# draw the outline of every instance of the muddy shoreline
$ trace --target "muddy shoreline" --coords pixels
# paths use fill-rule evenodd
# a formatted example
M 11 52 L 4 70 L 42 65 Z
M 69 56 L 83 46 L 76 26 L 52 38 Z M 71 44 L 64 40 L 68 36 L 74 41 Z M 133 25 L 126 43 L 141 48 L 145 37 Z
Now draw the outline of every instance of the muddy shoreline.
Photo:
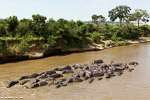
M 4 56 L 0 57 L 0 64 L 12 62 L 22 61 L 24 60 L 28 60 L 39 59 L 51 56 L 60 55 L 64 55 L 72 53 L 75 53 L 89 51 L 99 51 L 114 47 L 120 46 L 121 45 L 116 45 L 106 46 L 108 45 L 106 44 L 111 42 L 111 40 L 107 40 L 105 41 L 101 41 L 103 42 L 98 44 L 94 43 L 91 45 L 84 46 L 83 48 L 68 48 L 62 49 L 61 47 L 49 48 L 44 48 L 40 50 L 35 50 L 35 52 L 30 52 L 26 54 L 19 54 L 13 53 L 9 53 Z M 137 44 L 150 42 L 150 38 L 148 37 L 149 38 L 143 37 L 139 38 L 141 39 L 135 40 L 124 40 L 128 42 L 127 46 L 128 45 Z

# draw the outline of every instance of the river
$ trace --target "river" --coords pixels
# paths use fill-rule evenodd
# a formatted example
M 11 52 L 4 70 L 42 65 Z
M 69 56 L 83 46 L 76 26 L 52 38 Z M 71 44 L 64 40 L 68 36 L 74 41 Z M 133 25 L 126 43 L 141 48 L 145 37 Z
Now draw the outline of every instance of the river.
M 66 55 L 64 55 L 49 57 L 41 59 L 33 60 L 22 61 L 13 63 L 1 64 L 0 67 L 0 97 L 23 97 L 23 100 L 150 100 L 150 43 L 144 43 L 142 44 L 132 45 L 110 48 L 111 49 L 106 49 L 102 51 L 94 51 L 78 53 L 74 53 Z M 82 64 L 89 63 L 93 60 L 95 60 L 96 59 L 103 59 L 105 63 L 110 63 L 110 61 L 121 62 L 125 63 L 126 62 L 135 61 L 139 62 L 139 66 L 134 68 L 133 72 L 129 72 L 125 71 L 123 75 L 114 77 L 109 79 L 104 79 L 100 81 L 95 80 L 92 84 L 90 84 L 86 81 L 79 83 L 68 84 L 70 85 L 68 86 L 57 89 L 56 90 L 54 86 L 45 86 L 33 89 L 25 89 L 20 85 L 16 85 L 11 88 L 6 88 L 7 82 L 14 80 L 25 74 L 38 73 L 43 71 L 52 69 L 60 65 L 72 65 L 77 63 Z

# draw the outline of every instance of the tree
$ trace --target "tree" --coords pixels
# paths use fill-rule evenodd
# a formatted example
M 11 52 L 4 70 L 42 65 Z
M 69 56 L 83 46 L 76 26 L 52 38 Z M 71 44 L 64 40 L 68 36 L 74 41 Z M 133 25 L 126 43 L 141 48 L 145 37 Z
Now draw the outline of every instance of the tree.
M 47 27 L 46 22 L 45 22 L 47 18 L 44 16 L 38 14 L 36 15 L 32 15 L 33 20 L 32 27 L 34 29 L 32 29 L 35 34 L 39 36 L 45 36 Z
M 100 15 L 99 14 L 98 19 L 99 23 L 107 21 L 106 20 L 106 18 L 104 16 Z
M 119 6 L 118 6 L 110 11 L 109 12 L 109 16 L 107 16 L 111 18 L 110 19 L 111 21 L 115 21 L 118 17 L 120 21 L 120 26 L 122 26 L 122 21 L 125 21 L 127 17 L 128 19 L 129 15 L 129 14 L 131 10 L 131 8 L 127 6 L 123 5 Z
M 15 36 L 15 32 L 14 34 L 16 27 L 17 29 L 18 24 L 19 24 L 18 20 L 16 16 L 12 16 L 11 18 L 11 16 L 7 19 L 6 20 L 6 21 L 8 25 L 8 32 L 11 33 L 12 36 Z
M 93 14 L 95 15 L 91 15 L 93 16 L 91 17 L 94 23 L 97 24 L 99 24 L 96 22 L 102 23 L 100 22 L 105 22 L 106 20 L 104 16 L 100 15 Z
M 19 24 L 17 28 L 17 36 L 21 37 L 27 35 L 31 35 L 32 29 L 32 23 L 33 21 L 29 19 L 23 19 L 19 21 Z
M 130 20 L 131 21 L 137 21 L 138 23 L 138 27 L 139 29 L 139 25 L 140 21 L 142 21 L 146 23 L 147 22 L 149 22 L 149 15 L 146 10 L 138 9 L 136 9 L 134 13 L 131 15 Z
M 38 14 L 36 15 L 32 15 L 33 20 L 37 23 L 45 23 L 45 20 L 48 19 L 44 16 Z
M 6 20 L 2 19 L 0 19 L 0 37 L 6 36 L 7 30 L 6 29 L 7 25 Z
M 97 24 L 98 17 L 95 13 L 94 15 L 91 16 L 93 17 L 91 17 L 94 23 Z

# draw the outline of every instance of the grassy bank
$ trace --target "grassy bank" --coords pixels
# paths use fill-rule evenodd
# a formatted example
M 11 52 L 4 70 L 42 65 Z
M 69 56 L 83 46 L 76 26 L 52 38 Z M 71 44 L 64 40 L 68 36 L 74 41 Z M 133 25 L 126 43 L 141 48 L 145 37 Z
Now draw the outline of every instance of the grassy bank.
M 13 39 L 10 38 L 0 39 L 1 47 L 0 63 L 12 62 L 17 61 L 23 60 L 36 59 L 45 57 L 50 56 L 63 54 L 67 53 L 80 52 L 87 51 L 102 50 L 118 46 L 128 45 L 131 44 L 135 44 L 147 42 L 150 42 L 150 38 L 148 37 L 141 37 L 140 39 L 134 40 L 115 41 L 109 40 L 102 41 L 99 43 L 94 43 L 86 45 L 85 44 L 82 48 L 76 47 L 68 47 L 58 46 L 52 47 L 47 44 L 45 44 L 43 39 L 39 39 L 35 38 L 31 40 L 27 40 L 22 38 L 18 39 L 13 38 Z

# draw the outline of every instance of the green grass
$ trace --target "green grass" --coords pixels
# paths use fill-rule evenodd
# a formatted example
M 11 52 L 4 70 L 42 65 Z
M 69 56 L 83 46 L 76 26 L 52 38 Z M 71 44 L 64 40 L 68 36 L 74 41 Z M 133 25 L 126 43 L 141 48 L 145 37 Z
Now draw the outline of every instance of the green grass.
M 113 41 L 109 43 L 107 43 L 107 47 L 108 46 L 116 45 L 121 46 L 129 44 L 127 41 Z

